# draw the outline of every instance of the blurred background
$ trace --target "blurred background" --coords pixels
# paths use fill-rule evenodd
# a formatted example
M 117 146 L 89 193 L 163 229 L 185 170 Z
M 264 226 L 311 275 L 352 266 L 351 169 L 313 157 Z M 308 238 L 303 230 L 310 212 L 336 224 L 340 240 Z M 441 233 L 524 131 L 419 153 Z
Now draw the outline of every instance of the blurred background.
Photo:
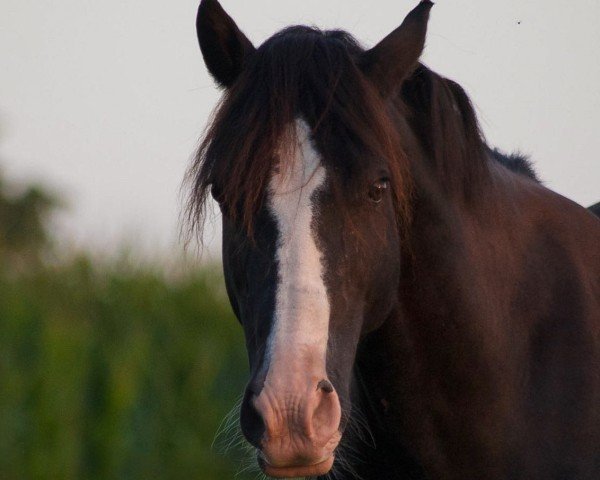
M 240 451 L 220 452 L 232 437 L 228 430 L 213 443 L 217 428 L 242 391 L 247 372 L 242 334 L 229 308 L 220 274 L 218 216 L 207 227 L 203 257 L 186 256 L 178 239 L 182 181 L 185 169 L 220 94 L 204 69 L 196 43 L 194 22 L 197 0 L 162 1 L 2 0 L 0 7 L 0 399 L 0 479 L 197 479 L 254 478 Z M 600 200 L 600 136 L 600 65 L 597 52 L 600 41 L 600 3 L 595 0 L 514 0 L 498 1 L 439 0 L 433 11 L 424 61 L 433 69 L 461 83 L 471 95 L 490 143 L 507 151 L 518 150 L 530 154 L 544 183 L 585 206 Z M 284 26 L 298 22 L 348 30 L 369 47 L 399 24 L 417 0 L 304 0 L 300 2 L 225 0 L 221 2 L 256 45 Z

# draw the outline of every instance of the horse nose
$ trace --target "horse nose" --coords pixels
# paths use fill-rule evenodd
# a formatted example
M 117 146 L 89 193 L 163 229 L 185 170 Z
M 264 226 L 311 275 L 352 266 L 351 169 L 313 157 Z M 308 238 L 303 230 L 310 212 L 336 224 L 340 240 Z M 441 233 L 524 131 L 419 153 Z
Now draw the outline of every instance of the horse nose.
M 330 426 L 337 428 L 339 424 L 331 425 L 330 419 L 336 419 L 336 411 L 339 407 L 339 399 L 331 382 L 325 378 L 304 388 L 290 385 L 282 391 L 267 384 L 258 396 L 254 396 L 252 403 L 256 414 L 261 420 L 260 425 L 263 430 L 264 440 L 280 435 L 283 430 L 293 428 L 294 432 L 300 432 L 308 437 L 318 435 L 320 431 Z M 257 419 L 253 419 L 255 424 Z
M 267 430 L 267 425 L 270 425 L 269 431 L 272 436 L 277 427 L 274 415 L 279 413 L 269 402 L 259 401 L 254 388 L 250 385 L 246 390 L 241 409 L 241 422 L 242 432 L 249 443 L 255 447 L 260 449 Z M 335 393 L 335 389 L 330 381 L 326 379 L 322 379 L 317 384 L 314 394 L 316 401 L 311 402 L 313 409 L 306 412 L 309 421 L 305 426 L 306 433 L 309 433 L 319 428 L 323 416 L 328 417 L 332 414 L 335 418 L 336 402 L 340 403 L 338 398 L 333 398 L 331 394 Z
M 341 436 L 339 429 L 341 414 L 340 402 L 336 390 L 328 379 L 313 380 L 300 382 L 296 379 L 289 379 L 284 382 L 266 383 L 258 396 L 248 392 L 242 410 L 242 430 L 248 441 L 260 450 L 264 469 L 273 476 L 278 476 L 281 472 L 298 471 L 321 464 L 329 464 Z

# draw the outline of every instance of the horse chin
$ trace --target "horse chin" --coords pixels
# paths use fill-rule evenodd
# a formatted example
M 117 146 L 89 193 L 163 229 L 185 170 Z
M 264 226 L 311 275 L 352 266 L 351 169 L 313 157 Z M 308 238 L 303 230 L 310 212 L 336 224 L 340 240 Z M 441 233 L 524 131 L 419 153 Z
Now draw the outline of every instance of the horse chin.
M 258 462 L 261 469 L 267 476 L 275 478 L 287 478 L 310 477 L 325 475 L 332 469 L 335 457 L 332 455 L 325 459 L 310 465 L 301 465 L 280 467 L 272 466 L 259 453 L 258 458 Z

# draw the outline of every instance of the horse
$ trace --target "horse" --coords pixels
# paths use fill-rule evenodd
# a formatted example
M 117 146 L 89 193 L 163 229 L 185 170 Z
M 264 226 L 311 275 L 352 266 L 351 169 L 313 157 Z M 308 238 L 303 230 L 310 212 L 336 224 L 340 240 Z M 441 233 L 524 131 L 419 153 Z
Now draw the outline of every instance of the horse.
M 306 477 L 339 479 L 600 479 L 600 221 L 582 207 L 541 185 L 524 158 L 502 154 L 487 145 L 468 95 L 459 84 L 436 73 L 421 62 L 432 2 L 421 0 L 398 28 L 369 50 L 344 31 L 295 26 L 284 29 L 256 48 L 216 0 L 201 0 L 196 21 L 199 44 L 206 67 L 224 94 L 188 171 L 189 197 L 185 210 L 191 235 L 200 235 L 210 196 L 218 203 L 222 218 L 222 255 L 225 285 L 232 309 L 244 332 L 250 370 L 240 409 L 241 431 L 256 453 L 256 461 L 266 475 L 277 478 Z

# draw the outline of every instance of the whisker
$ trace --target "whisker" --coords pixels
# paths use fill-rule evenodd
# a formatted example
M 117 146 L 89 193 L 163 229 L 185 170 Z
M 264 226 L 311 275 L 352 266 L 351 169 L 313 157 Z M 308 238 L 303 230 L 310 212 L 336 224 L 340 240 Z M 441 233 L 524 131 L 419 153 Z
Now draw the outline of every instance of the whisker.
M 243 396 L 240 396 L 231 409 L 224 417 L 217 429 L 211 447 L 219 454 L 224 455 L 228 455 L 238 460 L 238 467 L 234 477 L 237 478 L 244 474 L 256 474 L 255 478 L 260 479 L 268 480 L 259 467 L 256 458 L 254 447 L 247 442 L 242 433 L 239 421 Z
M 230 411 L 225 416 L 218 427 L 211 445 L 211 449 L 215 449 L 220 454 L 226 454 L 238 443 L 239 439 L 242 435 L 239 423 L 239 418 L 243 397 L 241 396 L 235 403 Z

